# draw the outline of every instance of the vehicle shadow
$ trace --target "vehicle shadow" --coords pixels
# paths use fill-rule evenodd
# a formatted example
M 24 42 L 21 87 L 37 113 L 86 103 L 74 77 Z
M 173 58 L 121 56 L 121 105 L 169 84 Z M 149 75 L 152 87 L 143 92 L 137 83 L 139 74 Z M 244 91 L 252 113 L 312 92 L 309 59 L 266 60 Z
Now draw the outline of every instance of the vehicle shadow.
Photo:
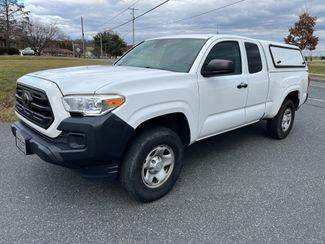
M 59 203 L 72 204 L 77 204 L 82 197 L 86 202 L 82 204 L 91 205 L 101 203 L 108 203 L 121 206 L 134 206 L 138 204 L 129 198 L 124 190 L 117 181 L 112 181 L 104 178 L 94 179 L 90 179 L 84 178 L 76 172 L 55 166 L 45 164 L 49 173 L 43 174 L 44 167 L 34 167 L 33 174 L 38 176 L 38 185 L 46 185 L 47 191 L 42 192 L 47 201 L 54 201 Z M 207 139 L 196 143 L 187 148 L 185 152 L 183 172 L 181 176 L 181 180 L 188 177 L 192 177 L 189 173 L 195 171 L 199 178 L 203 177 L 204 173 L 201 167 L 202 163 L 211 159 L 222 157 L 231 151 L 241 147 L 245 144 L 260 140 L 266 136 L 265 122 L 261 122 L 256 124 Z M 218 167 L 218 160 L 213 160 L 213 167 Z M 183 185 L 180 182 L 177 187 Z M 39 162 L 43 164 L 44 162 Z
M 185 161 L 186 167 L 191 167 L 194 163 L 194 168 L 197 160 L 205 160 L 207 157 L 211 157 L 213 153 L 214 154 L 225 154 L 229 151 L 238 148 L 242 148 L 245 143 L 254 141 L 263 138 L 267 137 L 266 126 L 266 122 L 262 121 L 261 122 L 254 124 L 241 128 L 203 140 L 196 143 L 188 147 L 185 151 Z M 191 160 L 191 158 L 195 158 L 196 160 Z

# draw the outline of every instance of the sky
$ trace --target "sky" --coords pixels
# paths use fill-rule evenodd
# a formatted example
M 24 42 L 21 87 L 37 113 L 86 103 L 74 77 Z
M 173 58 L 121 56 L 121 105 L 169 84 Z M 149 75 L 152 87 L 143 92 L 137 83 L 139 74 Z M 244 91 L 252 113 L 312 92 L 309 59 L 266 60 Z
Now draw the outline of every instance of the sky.
M 325 55 L 325 0 L 247 0 L 238 4 L 194 18 L 174 23 L 175 21 L 205 12 L 237 1 L 239 0 L 170 0 L 169 2 L 148 14 L 136 20 L 135 28 L 136 32 L 136 43 L 148 38 L 177 34 L 200 33 L 213 33 L 241 35 L 253 38 L 283 42 L 283 38 L 288 34 L 288 29 L 297 20 L 299 15 L 307 10 L 313 15 L 318 17 L 316 35 L 321 38 L 315 54 Z M 122 23 L 131 19 L 131 12 L 128 10 L 116 18 L 112 18 L 135 2 L 136 16 L 163 2 L 164 0 L 45 0 L 23 0 L 33 19 L 57 24 L 65 34 L 71 38 L 76 39 L 81 37 L 80 16 L 84 17 L 86 39 L 91 39 L 98 32 L 110 29 Z M 130 23 L 122 27 L 113 30 L 128 42 L 132 43 L 132 25 Z

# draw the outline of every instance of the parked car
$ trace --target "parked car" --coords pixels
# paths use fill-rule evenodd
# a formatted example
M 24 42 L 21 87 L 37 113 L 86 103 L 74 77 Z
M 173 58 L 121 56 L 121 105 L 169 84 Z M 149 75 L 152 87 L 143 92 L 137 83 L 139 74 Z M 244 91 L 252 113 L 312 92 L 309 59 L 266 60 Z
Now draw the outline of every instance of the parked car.
M 118 179 L 134 199 L 144 202 L 156 200 L 169 192 L 175 183 L 182 169 L 184 147 L 201 140 L 263 120 L 267 120 L 267 129 L 271 137 L 278 139 L 285 139 L 292 129 L 296 112 L 307 99 L 309 82 L 306 64 L 300 50 L 294 46 L 266 41 L 261 41 L 243 37 L 222 35 L 182 35 L 146 40 L 138 45 L 123 56 L 112 66 L 96 66 L 56 69 L 28 74 L 18 80 L 16 110 L 19 121 L 11 125 L 17 147 L 27 155 L 36 154 L 45 161 L 77 170 L 88 176 L 111 176 Z
M 29 47 L 26 48 L 21 51 L 22 56 L 23 55 L 24 56 L 31 55 L 35 55 L 35 51 L 33 50 Z

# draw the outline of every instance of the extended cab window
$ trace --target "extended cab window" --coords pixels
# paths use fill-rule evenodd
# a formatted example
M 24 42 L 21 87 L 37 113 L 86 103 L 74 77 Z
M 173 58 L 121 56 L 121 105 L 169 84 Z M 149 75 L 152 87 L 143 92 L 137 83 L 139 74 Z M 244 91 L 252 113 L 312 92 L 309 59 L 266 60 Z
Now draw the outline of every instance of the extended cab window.
M 159 69 L 178 72 L 189 72 L 198 54 L 206 42 L 206 39 L 178 38 L 171 39 L 161 39 L 149 40 L 142 43 L 137 46 L 119 60 L 117 62 L 115 65 L 122 66 L 131 66 L 152 69 Z
M 226 42 L 221 42 L 217 44 L 212 48 L 205 61 L 203 67 L 203 69 L 208 65 L 210 61 L 214 59 L 229 60 L 233 62 L 234 66 L 234 72 L 232 73 L 226 74 L 228 75 L 232 75 L 241 74 L 242 72 L 242 66 L 240 50 L 239 43 L 235 41 L 224 41 Z
M 261 71 L 262 71 L 262 62 L 260 53 L 259 49 L 257 45 L 253 43 L 245 43 L 245 48 L 246 50 L 248 63 L 249 73 L 254 74 L 252 73 L 257 73 Z

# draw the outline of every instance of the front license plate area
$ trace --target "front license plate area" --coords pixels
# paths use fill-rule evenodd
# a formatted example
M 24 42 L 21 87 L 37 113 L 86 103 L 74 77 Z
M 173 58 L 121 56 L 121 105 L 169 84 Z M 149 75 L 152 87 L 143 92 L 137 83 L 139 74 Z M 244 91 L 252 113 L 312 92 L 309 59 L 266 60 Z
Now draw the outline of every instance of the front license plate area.
M 26 155 L 27 154 L 26 141 L 24 137 L 17 131 L 16 132 L 16 145 L 18 149 Z

